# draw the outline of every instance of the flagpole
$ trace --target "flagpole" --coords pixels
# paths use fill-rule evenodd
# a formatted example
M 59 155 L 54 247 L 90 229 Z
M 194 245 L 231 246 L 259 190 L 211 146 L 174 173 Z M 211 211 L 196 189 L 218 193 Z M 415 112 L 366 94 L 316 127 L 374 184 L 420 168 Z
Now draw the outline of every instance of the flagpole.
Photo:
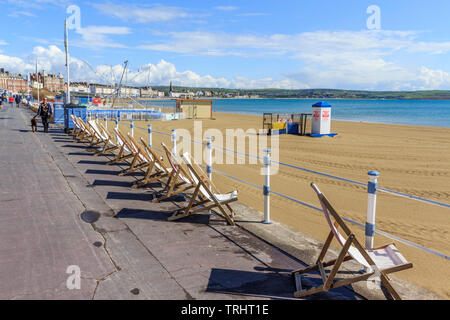
M 70 71 L 69 60 L 68 41 L 69 41 L 68 36 L 67 23 L 67 19 L 65 19 L 65 40 L 64 44 L 65 46 L 66 60 L 66 64 L 67 82 L 66 101 L 67 104 L 70 104 L 71 100 L 70 93 Z
M 37 89 L 37 93 L 38 103 L 40 103 L 40 91 L 39 89 L 40 85 L 39 81 L 38 68 L 38 61 L 36 58 L 36 73 Z

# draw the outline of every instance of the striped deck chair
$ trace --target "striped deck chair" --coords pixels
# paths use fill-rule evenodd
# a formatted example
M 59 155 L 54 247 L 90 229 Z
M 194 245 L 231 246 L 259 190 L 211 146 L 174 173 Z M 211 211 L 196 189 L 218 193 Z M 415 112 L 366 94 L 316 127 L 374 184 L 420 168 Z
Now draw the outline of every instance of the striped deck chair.
M 69 135 L 71 135 L 75 138 L 80 131 L 81 131 L 81 127 L 77 120 L 77 117 L 72 114 L 70 114 L 70 116 L 74 124 L 73 130 L 69 132 Z
M 155 203 L 167 199 L 179 194 L 184 193 L 190 189 L 194 188 L 194 183 L 187 172 L 187 168 L 186 170 L 183 166 L 184 162 L 183 163 L 179 163 L 164 143 L 161 143 L 163 149 L 166 154 L 167 159 L 171 167 L 171 171 L 164 190 L 160 192 L 160 194 L 165 193 L 164 195 L 158 196 L 151 201 Z
M 98 145 L 100 144 L 104 144 L 108 139 L 108 137 L 104 135 L 102 131 L 100 130 L 98 126 L 97 121 L 92 119 L 92 120 L 87 121 L 90 128 L 92 133 L 93 133 L 93 137 L 89 146 L 89 147 L 93 147 Z
M 107 163 L 107 165 L 112 165 L 128 159 L 134 157 L 134 155 L 131 151 L 130 149 L 125 142 L 126 140 L 121 133 L 116 127 L 114 130 L 116 144 L 119 150 L 114 159 Z
M 80 136 L 83 132 L 84 131 L 84 127 L 80 124 L 79 120 L 76 116 L 72 115 L 70 115 L 71 118 L 74 123 L 74 127 L 70 133 L 70 135 L 72 135 L 74 140 L 78 140 Z
M 178 210 L 168 219 L 171 221 L 183 218 L 202 211 L 216 209 L 214 211 L 224 217 L 230 225 L 234 226 L 235 224 L 234 219 L 235 213 L 229 204 L 238 200 L 237 191 L 229 192 L 231 193 L 221 194 L 204 172 L 200 166 L 193 162 L 189 153 L 184 153 L 183 159 L 188 169 L 187 171 L 194 184 L 195 188 L 188 205 L 181 214 Z M 226 211 L 224 207 L 228 208 L 228 212 Z
M 97 156 L 105 154 L 113 151 L 118 149 L 119 148 L 116 143 L 115 143 L 113 138 L 106 128 L 100 123 L 98 123 L 98 128 L 106 139 L 100 149 L 95 151 L 94 157 L 95 156 Z
M 86 141 L 90 143 L 94 138 L 94 134 L 90 128 L 89 125 L 84 122 L 81 118 L 77 117 L 75 117 L 76 121 L 80 127 L 81 128 L 77 135 L 75 136 L 75 140 L 78 142 L 76 143 Z
M 173 168 L 166 168 L 165 164 L 162 161 L 162 157 L 155 153 L 155 151 L 151 148 L 141 136 L 141 141 L 142 145 L 138 145 L 143 149 L 143 153 L 150 163 L 148 167 L 144 178 L 133 183 L 132 188 L 138 188 L 143 187 L 153 182 L 158 181 L 165 184 L 161 179 L 169 176 Z
M 366 250 L 356 238 L 354 234 L 348 227 L 326 198 L 320 191 L 316 185 L 312 183 L 311 186 L 317 194 L 319 199 L 327 222 L 331 230 L 322 250 L 315 264 L 306 268 L 298 270 L 292 272 L 296 288 L 294 295 L 296 297 L 300 297 L 324 291 L 361 281 L 365 281 L 374 276 L 380 278 L 381 282 L 394 300 L 402 300 L 391 284 L 387 274 L 393 273 L 414 267 L 401 254 L 394 244 L 390 244 L 374 249 Z M 336 276 L 342 263 L 350 260 L 355 260 L 367 269 L 364 274 L 335 281 Z M 301 275 L 319 270 L 323 283 L 322 285 L 306 290 L 302 289 L 301 282 Z M 332 241 L 335 237 L 342 249 L 337 259 L 327 262 L 323 261 Z M 334 266 L 327 277 L 325 267 Z M 338 230 L 339 226 L 343 230 L 344 236 Z M 332 217 L 335 222 L 332 222 Z
M 147 168 L 154 165 L 154 160 L 150 158 L 146 152 L 140 144 L 132 137 L 130 133 L 127 133 L 128 139 L 124 139 L 125 143 L 131 151 L 134 156 L 129 169 L 123 171 L 118 175 L 125 175 Z M 150 170 L 151 172 L 151 167 Z

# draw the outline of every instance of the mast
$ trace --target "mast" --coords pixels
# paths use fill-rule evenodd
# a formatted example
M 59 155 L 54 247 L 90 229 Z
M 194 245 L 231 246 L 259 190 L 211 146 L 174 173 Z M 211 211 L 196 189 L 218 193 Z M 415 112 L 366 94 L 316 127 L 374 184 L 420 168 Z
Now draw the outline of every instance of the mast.
M 66 103 L 69 104 L 71 100 L 70 93 L 70 73 L 69 60 L 68 41 L 69 41 L 68 36 L 67 23 L 67 19 L 65 19 L 64 27 L 65 29 L 65 42 L 64 40 L 66 59 L 66 63 L 67 81 L 67 82 Z
M 124 75 L 127 70 L 128 62 L 128 60 L 124 62 L 125 66 L 123 71 L 122 74 L 119 84 L 116 96 L 114 98 L 112 107 L 113 109 L 118 95 L 120 95 L 122 84 L 123 79 Z

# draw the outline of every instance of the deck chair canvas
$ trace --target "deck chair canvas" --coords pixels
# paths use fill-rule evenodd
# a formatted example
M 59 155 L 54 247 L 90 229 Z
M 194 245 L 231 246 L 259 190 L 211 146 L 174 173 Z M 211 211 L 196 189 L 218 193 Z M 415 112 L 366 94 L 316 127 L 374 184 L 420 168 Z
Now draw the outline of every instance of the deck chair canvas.
M 171 151 L 167 147 L 164 143 L 161 143 L 167 159 L 171 167 L 171 171 L 168 179 L 166 183 L 166 187 L 159 193 L 164 195 L 157 196 L 151 201 L 155 203 L 163 200 L 168 199 L 176 195 L 186 192 L 194 187 L 194 183 L 187 172 L 187 171 L 183 166 L 183 164 L 176 160 Z
M 125 142 L 126 140 L 121 133 L 116 127 L 114 130 L 116 144 L 119 150 L 114 159 L 107 163 L 107 165 L 112 165 L 131 158 L 135 156 L 134 155 L 129 148 Z
M 74 140 L 78 142 L 77 143 L 89 138 L 92 133 L 88 130 L 86 125 L 82 119 L 75 116 L 71 115 L 73 122 L 74 120 L 75 127 L 74 125 L 74 129 L 72 132 Z M 75 130 L 76 127 L 79 130 Z
M 238 200 L 237 191 L 229 192 L 231 193 L 221 194 L 216 187 L 210 180 L 198 164 L 192 161 L 192 159 L 189 153 L 184 153 L 183 159 L 188 169 L 187 171 L 191 179 L 194 183 L 195 188 L 188 205 L 185 209 L 183 213 L 175 212 L 169 219 L 169 221 L 173 221 L 179 219 L 207 210 L 216 209 L 214 211 L 225 218 L 230 225 L 234 226 L 235 224 L 234 220 L 235 213 L 229 204 Z M 226 211 L 224 207 L 228 208 L 228 212 Z
M 99 150 L 96 150 L 94 156 L 97 156 L 105 154 L 111 152 L 118 149 L 119 148 L 115 142 L 114 142 L 113 138 L 106 128 L 100 123 L 98 123 L 98 128 L 101 132 L 104 137 L 106 137 L 103 144 Z
M 70 116 L 74 124 L 74 125 L 73 129 L 69 132 L 69 135 L 73 135 L 71 136 L 75 137 L 81 129 L 81 127 L 78 122 L 76 116 L 75 116 L 72 114 L 70 114 Z
M 88 123 L 90 130 L 93 135 L 91 141 L 91 142 L 88 148 L 97 146 L 101 144 L 104 144 L 107 140 L 107 138 L 102 132 L 99 128 L 96 120 L 92 119 L 93 120 L 89 120 Z
M 315 265 L 298 270 L 292 272 L 296 288 L 294 295 L 296 297 L 301 297 L 347 285 L 361 281 L 365 281 L 374 276 L 379 276 L 382 283 L 394 300 L 401 300 L 401 298 L 391 284 L 387 275 L 396 272 L 412 268 L 412 264 L 407 262 L 393 243 L 377 248 L 368 250 L 364 249 L 353 233 L 334 209 L 326 198 L 320 191 L 316 185 L 312 183 L 311 186 L 317 194 L 323 210 L 324 215 L 331 230 Z M 367 269 L 364 274 L 335 281 L 335 278 L 343 262 L 350 260 L 355 260 Z M 303 290 L 301 284 L 301 274 L 318 271 L 322 277 L 323 284 L 314 288 Z M 323 261 L 332 241 L 334 237 L 342 248 L 337 258 L 331 261 L 325 262 Z M 332 270 L 326 275 L 325 268 L 332 266 Z M 339 232 L 338 228 L 343 229 L 344 235 Z M 335 222 L 332 222 L 332 217 Z
M 95 137 L 95 136 L 88 124 L 84 122 L 80 117 L 76 118 L 76 119 L 81 128 L 81 130 L 77 136 L 74 138 L 78 141 L 76 142 L 82 142 L 87 141 L 88 143 L 92 143 L 92 142 Z
M 166 168 L 165 164 L 162 161 L 162 157 L 155 153 L 155 151 L 151 148 L 149 146 L 141 136 L 141 143 L 143 144 L 138 146 L 143 149 L 142 153 L 143 153 L 149 163 L 146 173 L 143 179 L 141 179 L 132 184 L 132 188 L 137 188 L 144 187 L 150 183 L 158 181 L 164 185 L 166 184 L 160 179 L 170 176 L 172 169 L 170 168 Z
M 130 151 L 133 156 L 133 158 L 130 164 L 130 168 L 124 170 L 119 174 L 120 176 L 127 175 L 150 166 L 152 161 L 147 157 L 143 149 L 129 133 L 128 133 L 126 138 L 119 130 L 118 133 L 121 137 L 123 142 L 127 147 Z

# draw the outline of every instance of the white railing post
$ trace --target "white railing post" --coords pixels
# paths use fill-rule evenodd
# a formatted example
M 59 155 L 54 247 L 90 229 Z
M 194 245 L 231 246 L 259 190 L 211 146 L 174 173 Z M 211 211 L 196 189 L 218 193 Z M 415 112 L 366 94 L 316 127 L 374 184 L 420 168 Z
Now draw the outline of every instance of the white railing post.
M 106 115 L 104 118 L 104 124 L 106 130 L 108 127 L 108 123 Z
M 119 119 L 117 116 L 115 120 L 116 129 L 118 130 L 119 128 Z
M 378 185 L 378 177 L 380 176 L 380 172 L 375 171 L 368 172 L 369 177 L 368 188 L 368 197 L 367 218 L 365 227 L 366 243 L 366 249 L 372 249 L 374 244 L 375 226 L 376 226 L 375 222 L 376 210 L 376 201 Z
M 209 180 L 213 181 L 212 180 L 212 158 L 212 142 L 213 138 L 211 137 L 207 137 L 207 145 L 206 143 L 208 153 L 207 160 L 207 164 L 206 169 Z
M 152 126 L 150 123 L 148 126 L 148 139 L 149 147 L 152 148 Z
M 130 125 L 131 132 L 131 136 L 134 137 L 134 124 L 133 120 L 131 120 Z
M 97 124 L 98 122 L 98 115 L 96 112 L 95 116 L 95 120 Z
M 172 137 L 171 135 L 172 143 L 172 154 L 176 156 L 177 156 L 176 138 L 176 131 L 174 128 L 172 131 Z
M 272 222 L 270 218 L 270 177 L 271 169 L 270 171 L 271 159 L 270 154 L 271 150 L 269 149 L 264 149 L 265 154 L 264 159 L 264 168 L 265 166 L 264 175 L 265 175 L 263 191 L 264 197 L 264 219 L 263 223 L 266 224 L 271 224 Z

